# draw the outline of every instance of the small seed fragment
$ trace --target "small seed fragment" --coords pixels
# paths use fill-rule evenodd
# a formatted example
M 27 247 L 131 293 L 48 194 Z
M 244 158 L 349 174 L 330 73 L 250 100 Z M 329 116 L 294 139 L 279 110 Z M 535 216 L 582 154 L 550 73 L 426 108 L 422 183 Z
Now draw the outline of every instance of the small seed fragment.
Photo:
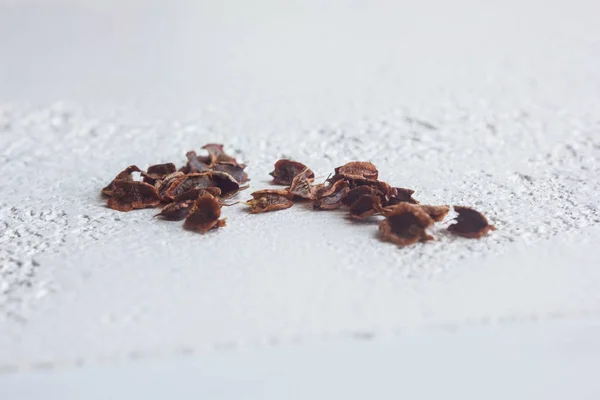
M 286 159 L 279 159 L 275 164 L 275 169 L 270 174 L 273 178 L 273 183 L 283 185 L 291 185 L 294 177 L 301 172 L 308 168 L 302 163 Z M 307 178 L 314 178 L 314 173 L 309 169 L 307 173 Z
M 314 176 L 314 174 L 310 169 L 306 168 L 296 175 L 293 179 L 289 189 L 290 193 L 298 197 L 306 199 L 314 199 L 314 194 L 311 185 L 314 180 L 311 176 Z
M 213 167 L 213 171 L 223 172 L 228 174 L 232 176 L 236 181 L 240 183 L 244 183 L 248 181 L 248 175 L 244 171 L 245 167 L 237 164 L 233 164 L 224 162 L 217 162 Z
M 445 218 L 449 211 L 450 207 L 447 205 L 438 206 L 424 205 L 419 206 L 436 222 L 440 222 Z
M 353 205 L 361 196 L 366 194 L 379 196 L 383 194 L 377 189 L 370 186 L 360 186 L 350 190 L 347 194 L 342 200 L 342 204 L 349 207 Z
M 201 148 L 204 149 L 208 152 L 211 157 L 213 157 L 216 162 L 228 162 L 233 163 L 237 165 L 237 162 L 235 158 L 226 154 L 224 150 L 224 146 L 221 144 L 207 144 Z
M 349 210 L 351 217 L 358 219 L 364 219 L 378 213 L 382 212 L 381 200 L 379 196 L 374 195 L 370 194 L 363 194 L 352 204 Z
M 115 181 L 119 180 L 122 181 L 133 181 L 132 174 L 134 172 L 142 172 L 136 165 L 131 165 L 117 175 L 109 185 L 102 189 L 102 194 L 109 196 L 113 196 L 114 185 Z
M 177 171 L 174 163 L 166 163 L 164 164 L 159 164 L 148 167 L 147 171 L 141 173 L 143 178 L 143 182 L 155 185 L 157 181 L 163 180 L 167 176 Z
M 453 233 L 468 238 L 480 238 L 485 235 L 491 230 L 492 231 L 497 230 L 494 226 L 489 224 L 485 216 L 479 212 L 469 207 L 459 206 L 454 206 L 454 210 L 459 214 L 456 218 L 456 222 L 448 227 L 448 230 Z
M 197 231 L 201 233 L 205 233 L 214 228 L 225 226 L 225 220 L 219 220 L 221 213 L 221 207 L 217 199 L 213 196 L 207 193 L 195 200 L 184 223 L 184 227 L 189 230 Z
M 293 200 L 292 202 L 293 195 L 287 190 L 266 189 L 254 192 L 251 194 L 253 198 L 244 203 L 252 208 L 249 210 L 253 213 L 259 213 L 271 211 L 275 211 L 290 208 L 293 204 Z
M 396 244 L 400 246 L 404 246 L 413 244 L 419 241 L 424 241 L 433 240 L 433 237 L 427 234 L 426 229 L 435 222 L 420 206 L 407 203 L 400 203 L 392 209 L 387 211 L 385 214 L 386 219 L 380 223 L 379 229 L 382 239 Z
M 314 209 L 331 210 L 340 208 L 342 204 L 342 199 L 346 196 L 350 189 L 348 183 L 344 180 L 339 180 L 331 186 L 321 190 L 317 197 L 314 201 L 313 206 Z
M 370 162 L 353 161 L 345 164 L 339 167 L 335 168 L 335 174 L 340 174 L 359 177 L 370 179 L 377 180 L 378 176 L 378 171 L 375 165 Z
M 111 196 L 107 201 L 107 205 L 111 208 L 120 211 L 126 212 L 134 209 L 138 209 L 150 207 L 154 207 L 160 204 L 160 199 L 157 191 L 155 187 L 146 183 L 137 181 L 117 180 L 113 182 L 113 188 Z
M 410 189 L 402 188 L 393 188 L 389 198 L 387 205 L 394 205 L 398 204 L 402 202 L 406 202 L 412 204 L 418 204 L 419 202 L 411 197 L 415 191 Z
M 174 221 L 179 221 L 185 219 L 188 215 L 192 207 L 196 200 L 187 199 L 187 200 L 176 201 L 167 205 L 162 209 L 160 213 L 155 215 L 155 217 L 161 217 L 167 220 Z

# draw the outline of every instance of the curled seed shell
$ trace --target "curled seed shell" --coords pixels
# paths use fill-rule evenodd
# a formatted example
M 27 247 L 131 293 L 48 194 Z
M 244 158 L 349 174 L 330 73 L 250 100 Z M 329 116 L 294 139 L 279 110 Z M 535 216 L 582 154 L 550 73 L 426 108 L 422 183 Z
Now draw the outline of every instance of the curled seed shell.
M 221 206 L 216 198 L 207 193 L 195 200 L 191 208 L 185 221 L 184 225 L 185 229 L 197 231 L 201 233 L 205 233 L 214 228 L 217 228 L 225 225 L 225 220 L 219 220 L 221 213 Z
M 271 211 L 275 211 L 290 208 L 293 204 L 293 200 L 292 202 L 293 195 L 287 190 L 266 189 L 254 192 L 251 194 L 253 198 L 244 203 L 252 208 L 249 210 L 253 213 L 259 213 Z
M 340 174 L 336 174 L 328 179 L 327 181 L 332 184 L 341 180 L 346 181 L 351 189 L 362 186 L 367 186 L 372 187 L 380 191 L 383 195 L 388 196 L 393 195 L 393 188 L 386 182 L 349 175 Z
M 303 170 L 294 177 L 290 186 L 289 191 L 295 196 L 306 199 L 314 199 L 314 192 L 311 185 L 314 179 L 310 177 L 315 175 L 307 167 Z
M 387 202 L 387 205 L 394 205 L 398 204 L 402 202 L 406 202 L 412 204 L 418 204 L 419 202 L 411 197 L 414 193 L 414 190 L 403 188 L 392 188 L 391 193 Z
M 335 168 L 335 174 L 341 174 L 345 175 L 361 177 L 363 178 L 377 180 L 378 176 L 378 171 L 375 165 L 370 162 L 358 161 L 354 161 L 345 164 L 339 167 Z
M 156 183 L 155 185 L 159 194 L 161 201 L 171 201 L 172 199 L 167 196 L 167 191 L 175 181 L 185 176 L 183 173 L 178 171 L 171 174 L 167 176 L 161 181 Z
M 216 182 L 212 178 L 212 172 L 207 172 L 203 173 L 191 173 L 180 177 L 172 181 L 171 185 L 165 190 L 165 197 L 172 199 L 190 190 L 200 188 L 217 187 Z
M 313 207 L 315 209 L 330 210 L 340 208 L 342 204 L 341 200 L 346 196 L 350 189 L 347 181 L 341 180 L 335 183 L 331 186 L 319 193 L 319 197 L 314 200 Z
M 381 198 L 378 196 L 370 194 L 363 194 L 351 205 L 349 210 L 351 217 L 358 219 L 363 219 L 371 216 L 377 213 L 382 212 Z
M 347 194 L 342 200 L 342 204 L 349 207 L 353 204 L 363 195 L 367 194 L 372 195 L 376 195 L 380 196 L 383 194 L 378 190 L 370 186 L 360 186 L 350 190 Z
M 427 234 L 426 229 L 435 222 L 420 206 L 407 203 L 400 203 L 385 213 L 385 219 L 380 224 L 379 229 L 382 239 L 396 244 L 400 246 L 405 246 L 421 241 L 433 240 L 433 237 Z
M 186 155 L 188 160 L 186 165 L 183 170 L 183 172 L 188 173 L 199 173 L 206 172 L 210 171 L 212 166 L 217 158 L 209 154 L 207 157 L 198 156 L 195 151 L 189 151 Z
M 214 158 L 216 162 L 229 162 L 237 164 L 235 157 L 230 156 L 225 153 L 224 149 L 222 144 L 207 144 L 201 148 L 204 149 L 210 154 L 210 156 Z
M 222 162 L 217 162 L 213 167 L 213 171 L 223 172 L 228 174 L 232 176 L 236 181 L 240 183 L 244 183 L 248 181 L 248 175 L 244 171 L 245 167 L 240 165 Z
M 175 172 L 176 172 L 176 166 L 172 163 L 166 163 L 164 164 L 159 164 L 148 167 L 147 171 L 140 174 L 143 176 L 143 182 L 155 185 L 157 181 L 163 180 L 167 176 Z
M 440 222 L 445 218 L 449 211 L 450 207 L 447 205 L 438 206 L 424 205 L 420 205 L 421 208 L 436 222 Z
M 147 183 L 136 181 L 116 180 L 113 184 L 112 196 L 108 199 L 107 204 L 110 208 L 124 212 L 142 208 L 154 207 L 160 204 L 160 199 L 157 191 L 155 187 Z
M 108 196 L 112 196 L 115 181 L 119 180 L 122 181 L 133 181 L 132 174 L 134 172 L 142 172 L 136 165 L 131 165 L 117 175 L 109 185 L 102 189 L 102 194 Z
M 219 197 L 221 194 L 221 190 L 217 187 L 210 187 L 206 188 L 197 188 L 186 191 L 181 194 L 174 197 L 172 200 L 176 202 L 186 200 L 194 200 L 202 196 L 207 193 L 215 197 Z
M 449 226 L 448 230 L 455 234 L 468 238 L 479 238 L 485 235 L 490 231 L 497 230 L 494 226 L 489 224 L 489 223 L 485 216 L 472 208 L 460 206 L 454 206 L 454 210 L 458 213 L 456 220 L 457 222 Z
M 291 185 L 294 177 L 298 174 L 306 169 L 308 169 L 307 178 L 314 178 L 314 173 L 307 167 L 302 163 L 286 159 L 280 159 L 275 163 L 274 170 L 270 174 L 273 178 L 273 183 L 283 185 Z
M 240 185 L 238 181 L 234 177 L 229 174 L 225 172 L 215 171 L 211 171 L 210 175 L 212 179 L 215 184 L 214 186 L 218 187 L 221 191 L 221 195 L 224 197 L 230 197 L 236 194 L 240 189 Z
M 168 204 L 162 209 L 160 213 L 155 215 L 155 217 L 161 217 L 167 220 L 174 221 L 179 221 L 185 219 L 188 215 L 195 201 L 196 200 L 188 199 L 186 200 L 177 201 Z

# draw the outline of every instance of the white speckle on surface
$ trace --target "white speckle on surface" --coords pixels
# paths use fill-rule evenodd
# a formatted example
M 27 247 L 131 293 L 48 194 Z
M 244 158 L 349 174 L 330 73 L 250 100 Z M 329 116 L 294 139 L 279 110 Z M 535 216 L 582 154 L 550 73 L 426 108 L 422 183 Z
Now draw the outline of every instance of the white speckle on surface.
M 0 368 L 89 363 L 126 358 L 177 354 L 182 347 L 196 353 L 335 338 L 394 334 L 426 326 L 468 326 L 471 321 L 492 325 L 504 321 L 575 316 L 600 312 L 600 272 L 596 244 L 600 238 L 600 52 L 598 48 L 600 6 L 595 1 L 498 1 L 481 3 L 462 0 L 455 2 L 373 4 L 336 1 L 329 5 L 300 4 L 285 6 L 264 0 L 250 7 L 236 2 L 166 5 L 91 6 L 85 2 L 51 7 L 43 5 L 0 5 L 0 175 Z M 347 160 L 369 160 L 378 166 L 382 180 L 416 190 L 415 197 L 424 203 L 471 205 L 482 211 L 498 229 L 480 241 L 451 237 L 442 226 L 431 231 L 438 240 L 401 249 L 377 239 L 377 224 L 351 222 L 341 212 L 315 212 L 303 204 L 275 213 L 251 216 L 241 205 L 224 209 L 227 227 L 203 236 L 185 231 L 180 224 L 153 220 L 154 209 L 120 213 L 106 208 L 99 192 L 123 167 L 172 161 L 182 165 L 186 151 L 210 142 L 222 143 L 247 164 L 252 186 L 239 197 L 244 201 L 251 191 L 268 187 L 273 162 L 286 155 L 306 164 L 322 179 Z

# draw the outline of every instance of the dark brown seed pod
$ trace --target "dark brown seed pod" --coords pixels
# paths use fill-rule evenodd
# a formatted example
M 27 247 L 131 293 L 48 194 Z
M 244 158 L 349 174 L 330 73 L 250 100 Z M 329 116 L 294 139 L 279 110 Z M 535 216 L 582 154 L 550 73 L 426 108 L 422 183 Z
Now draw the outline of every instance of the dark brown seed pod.
M 385 220 L 381 222 L 379 229 L 382 239 L 396 244 L 402 246 L 413 244 L 419 241 L 424 241 L 433 240 L 433 237 L 427 234 L 426 229 L 432 225 L 434 221 L 420 206 L 407 203 L 400 203 L 385 213 Z
M 377 213 L 381 213 L 383 210 L 381 204 L 381 198 L 378 196 L 370 194 L 363 194 L 351 205 L 350 209 L 350 213 L 351 217 L 358 219 L 363 219 L 371 216 Z
M 377 180 L 378 176 L 378 171 L 375 165 L 370 162 L 354 161 L 345 164 L 339 167 L 335 168 L 335 175 L 339 174 L 351 176 L 361 177 L 363 178 Z
M 312 189 L 311 185 L 314 180 L 310 175 L 314 176 L 314 173 L 310 169 L 306 168 L 294 177 L 290 186 L 289 190 L 294 196 L 306 199 L 314 199 L 314 192 Z
M 146 183 L 137 181 L 117 180 L 113 182 L 113 188 L 111 197 L 108 199 L 107 204 L 110 208 L 123 212 L 130 211 L 134 209 L 138 209 L 150 207 L 154 207 L 160 204 L 160 199 L 157 191 L 155 187 Z
M 421 205 L 421 208 L 436 222 L 440 222 L 445 218 L 449 211 L 450 207 L 447 205 L 437 206 L 425 205 Z
M 468 238 L 479 238 L 485 235 L 490 231 L 497 230 L 494 226 L 489 224 L 485 216 L 479 212 L 471 208 L 462 206 L 454 206 L 454 210 L 459 214 L 456 218 L 456 222 L 448 227 L 448 230 L 453 233 Z
M 132 174 L 134 172 L 142 172 L 136 165 L 131 165 L 117 175 L 109 185 L 102 189 L 102 194 L 109 196 L 109 197 L 113 195 L 114 185 L 115 181 L 119 180 L 122 181 L 133 181 Z
M 198 156 L 195 151 L 189 151 L 186 155 L 188 161 L 182 172 L 187 173 L 199 173 L 211 171 L 211 167 L 215 162 L 217 158 L 209 154 L 207 157 Z
M 292 200 L 293 196 L 288 190 L 265 189 L 254 192 L 251 194 L 253 198 L 244 203 L 252 208 L 249 210 L 253 213 L 259 213 L 271 211 L 275 211 L 290 208 L 293 204 Z
M 342 180 L 347 182 L 351 190 L 352 189 L 363 186 L 368 186 L 373 188 L 381 192 L 385 196 L 389 196 L 393 194 L 393 188 L 386 182 L 349 175 L 341 174 L 337 174 L 326 180 L 330 183 L 334 183 Z
M 412 204 L 418 204 L 419 202 L 411 197 L 415 191 L 410 189 L 402 188 L 392 188 L 391 193 L 387 202 L 387 205 L 394 205 L 398 204 L 402 202 L 406 202 Z
M 221 213 L 221 206 L 216 198 L 207 193 L 195 200 L 195 201 L 189 212 L 184 224 L 185 229 L 197 231 L 201 233 L 205 233 L 214 228 L 225 226 L 225 220 L 219 220 Z
M 294 177 L 298 174 L 306 169 L 308 169 L 307 178 L 314 178 L 314 173 L 307 167 L 302 163 L 286 159 L 279 159 L 275 164 L 274 170 L 270 174 L 273 178 L 273 183 L 283 185 L 291 185 Z
M 230 197 L 236 194 L 240 189 L 240 185 L 238 181 L 234 177 L 227 173 L 218 171 L 211 171 L 210 175 L 212 179 L 215 183 L 215 186 L 219 188 L 221 192 L 222 197 Z
M 238 164 L 235 158 L 226 154 L 222 144 L 207 144 L 201 148 L 207 150 L 210 156 L 213 157 L 216 162 L 227 162 L 232 163 L 237 165 Z
M 181 178 L 185 176 L 183 173 L 178 171 L 168 175 L 161 181 L 156 183 L 155 186 L 159 194 L 161 201 L 171 201 L 172 199 L 167 196 L 166 192 L 174 182 Z
M 199 188 L 218 187 L 212 176 L 212 172 L 206 172 L 204 173 L 191 173 L 175 179 L 165 191 L 165 197 L 172 199 L 190 190 Z
M 342 204 L 341 200 L 346 196 L 350 189 L 348 183 L 348 182 L 341 180 L 323 190 L 319 192 L 319 197 L 314 200 L 313 207 L 315 209 L 330 210 L 340 208 Z
M 357 201 L 361 196 L 366 194 L 373 195 L 382 196 L 382 193 L 377 189 L 370 186 L 360 186 L 350 190 L 347 194 L 342 200 L 342 204 L 349 207 Z
M 177 202 L 185 200 L 194 200 L 202 196 L 207 193 L 215 197 L 219 197 L 221 194 L 221 190 L 217 187 L 210 187 L 206 188 L 197 188 L 186 191 L 181 194 L 174 197 L 173 201 Z
M 160 213 L 155 215 L 155 217 L 161 217 L 167 220 L 174 221 L 179 221 L 185 219 L 188 215 L 195 201 L 191 199 L 186 199 L 188 200 L 176 201 L 167 205 L 162 209 Z
M 248 175 L 244 171 L 245 166 L 234 164 L 222 162 L 217 162 L 213 167 L 213 171 L 223 172 L 228 174 L 232 176 L 236 181 L 240 183 L 244 183 L 248 181 Z
M 157 181 L 163 180 L 167 176 L 175 172 L 176 172 L 176 166 L 172 163 L 166 163 L 164 164 L 159 164 L 148 167 L 148 169 L 146 172 L 142 172 L 141 174 L 143 178 L 143 182 L 148 183 L 152 185 L 155 185 Z

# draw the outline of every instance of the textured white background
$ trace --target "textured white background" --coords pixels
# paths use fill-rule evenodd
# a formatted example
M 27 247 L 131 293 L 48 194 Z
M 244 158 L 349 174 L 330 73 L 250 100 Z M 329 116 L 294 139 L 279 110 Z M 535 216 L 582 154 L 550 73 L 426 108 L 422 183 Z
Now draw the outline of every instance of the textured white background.
M 0 2 L 0 358 L 0 367 L 9 370 L 195 352 L 355 336 L 387 335 L 430 326 L 454 327 L 600 314 L 600 274 L 597 244 L 600 237 L 600 5 L 597 1 L 437 1 L 417 2 L 299 2 L 283 5 L 276 2 L 155 3 Z M 253 190 L 266 187 L 273 161 L 284 156 L 297 158 L 324 177 L 336 166 L 352 159 L 370 160 L 378 166 L 382 180 L 418 191 L 415 196 L 424 203 L 472 205 L 484 212 L 499 230 L 479 241 L 460 239 L 435 230 L 437 241 L 402 249 L 378 241 L 375 224 L 349 222 L 342 213 L 313 212 L 302 204 L 273 214 L 249 215 L 241 206 L 224 209 L 228 227 L 203 236 L 184 231 L 180 224 L 152 220 L 153 209 L 122 214 L 105 208 L 98 192 L 123 166 L 171 161 L 183 163 L 185 151 L 216 141 L 247 163 Z

